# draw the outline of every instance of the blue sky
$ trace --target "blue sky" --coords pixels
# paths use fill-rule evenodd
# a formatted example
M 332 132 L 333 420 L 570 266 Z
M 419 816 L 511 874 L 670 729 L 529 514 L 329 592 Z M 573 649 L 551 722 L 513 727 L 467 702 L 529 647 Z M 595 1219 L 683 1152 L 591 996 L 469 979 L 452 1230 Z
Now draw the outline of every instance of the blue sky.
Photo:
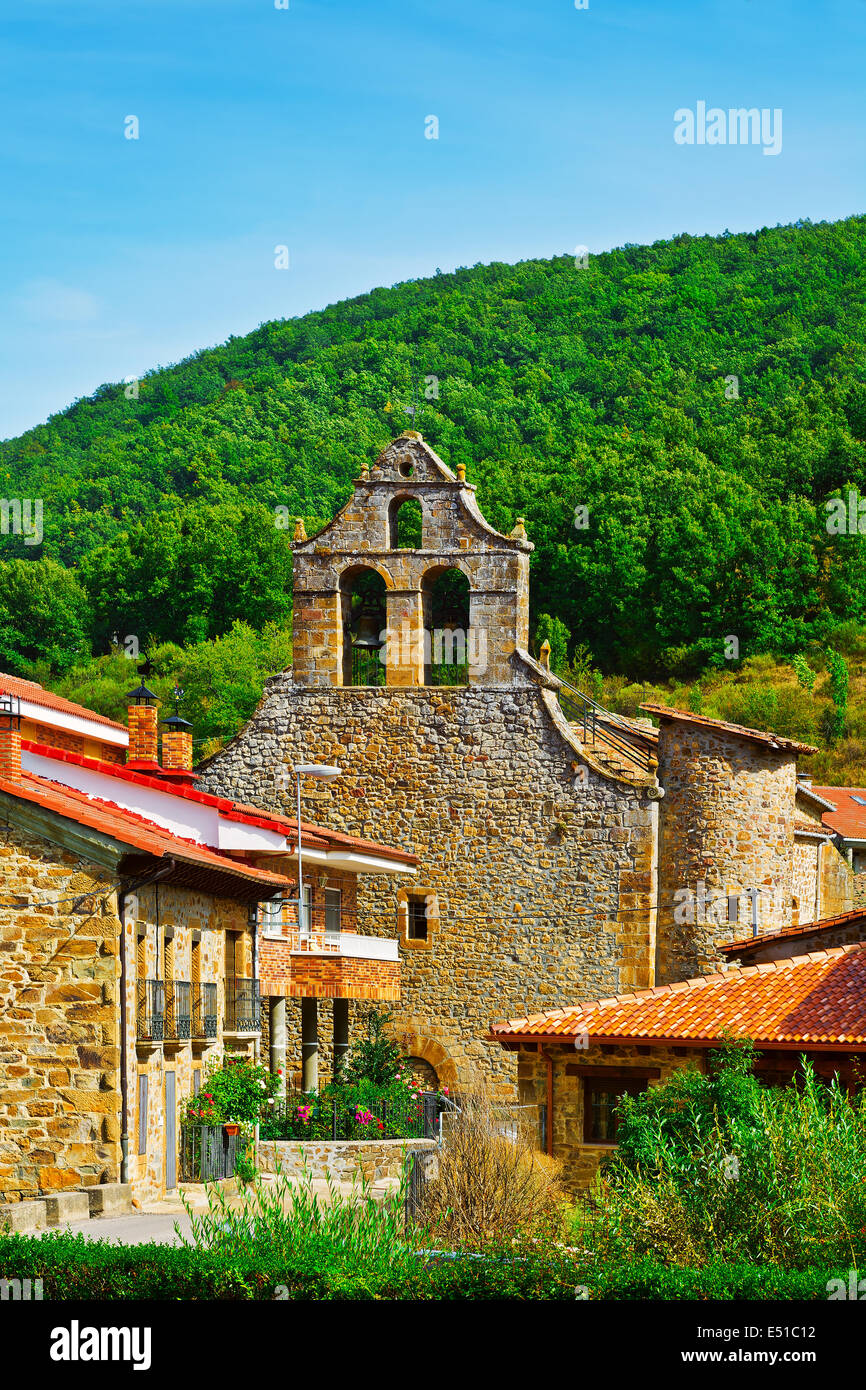
M 866 0 L 592 0 L 580 11 L 571 0 L 291 0 L 287 11 L 270 0 L 30 0 L 5 17 L 0 66 L 0 178 L 3 200 L 0 270 L 0 438 L 16 434 L 98 387 L 173 361 L 271 318 L 294 316 L 373 287 L 481 261 L 509 261 L 695 233 L 750 229 L 800 218 L 833 219 L 864 211 Z M 783 145 L 776 158 L 753 146 L 680 146 L 673 141 L 674 111 L 697 103 L 783 109 Z M 273 265 L 276 245 L 289 247 L 289 270 Z M 124 120 L 138 116 L 139 140 L 124 138 Z M 439 140 L 424 138 L 428 115 L 439 117 Z

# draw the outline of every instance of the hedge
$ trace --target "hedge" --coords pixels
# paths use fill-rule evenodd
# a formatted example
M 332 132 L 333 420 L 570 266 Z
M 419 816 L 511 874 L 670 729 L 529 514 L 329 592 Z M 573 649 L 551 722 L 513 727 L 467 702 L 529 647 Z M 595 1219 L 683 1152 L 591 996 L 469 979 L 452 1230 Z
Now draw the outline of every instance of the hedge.
M 289 1300 L 425 1300 L 476 1301 L 497 1299 L 574 1301 L 578 1297 L 611 1300 L 827 1300 L 827 1280 L 837 1276 L 847 1280 L 848 1272 L 825 1267 L 796 1271 L 746 1264 L 713 1263 L 700 1269 L 663 1267 L 650 1259 L 593 1270 L 564 1252 L 547 1248 L 521 1252 L 488 1250 L 481 1256 L 420 1256 L 403 1283 L 339 1264 L 323 1268 L 308 1267 L 264 1251 L 252 1257 L 154 1243 L 125 1246 L 54 1231 L 37 1238 L 13 1234 L 0 1236 L 0 1269 L 4 1278 L 42 1278 L 44 1300 L 111 1300 L 273 1300 L 280 1285 Z

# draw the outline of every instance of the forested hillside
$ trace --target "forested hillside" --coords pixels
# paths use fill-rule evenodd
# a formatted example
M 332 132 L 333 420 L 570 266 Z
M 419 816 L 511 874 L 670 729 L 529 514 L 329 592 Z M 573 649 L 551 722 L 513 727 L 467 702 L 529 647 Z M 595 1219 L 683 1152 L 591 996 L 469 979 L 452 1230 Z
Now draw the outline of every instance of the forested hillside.
M 693 677 L 709 664 L 724 666 L 724 638 L 736 635 L 742 658 L 770 652 L 790 655 L 831 636 L 836 624 L 866 619 L 866 571 L 861 536 L 829 535 L 822 503 L 832 494 L 866 485 L 866 218 L 624 247 L 576 265 L 573 257 L 476 267 L 379 290 L 296 320 L 274 322 L 143 379 L 137 389 L 111 384 L 0 449 L 4 496 L 44 499 L 44 543 L 4 535 L 0 578 L 0 666 L 57 675 L 108 649 L 112 632 L 153 643 L 208 644 L 242 619 L 256 632 L 289 621 L 291 568 L 286 531 L 275 527 L 275 507 L 304 515 L 309 530 L 343 504 L 361 464 L 413 422 L 452 466 L 463 461 L 487 517 L 504 530 L 521 514 L 537 548 L 533 558 L 533 612 L 555 615 L 601 671 L 646 680 Z M 579 506 L 589 509 L 582 530 L 574 524 Z

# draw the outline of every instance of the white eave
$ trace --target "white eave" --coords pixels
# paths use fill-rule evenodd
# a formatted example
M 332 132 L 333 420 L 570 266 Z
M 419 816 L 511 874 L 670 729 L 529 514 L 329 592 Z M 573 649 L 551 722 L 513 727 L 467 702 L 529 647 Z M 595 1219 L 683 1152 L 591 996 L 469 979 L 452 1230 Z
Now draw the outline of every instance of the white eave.
M 79 716 L 60 711 L 22 698 L 20 702 L 20 713 L 22 718 L 49 727 L 90 738 L 94 740 L 124 748 L 128 748 L 129 738 L 128 731 Z
M 215 807 L 178 795 L 169 787 L 149 786 L 107 773 L 25 750 L 22 754 L 22 768 L 58 785 L 76 790 L 88 796 L 141 816 L 180 837 L 222 852 L 250 854 L 283 855 L 297 861 L 297 843 L 283 831 L 227 818 Z M 416 868 L 403 862 L 348 848 L 323 849 L 302 847 L 303 863 L 355 874 L 417 874 Z

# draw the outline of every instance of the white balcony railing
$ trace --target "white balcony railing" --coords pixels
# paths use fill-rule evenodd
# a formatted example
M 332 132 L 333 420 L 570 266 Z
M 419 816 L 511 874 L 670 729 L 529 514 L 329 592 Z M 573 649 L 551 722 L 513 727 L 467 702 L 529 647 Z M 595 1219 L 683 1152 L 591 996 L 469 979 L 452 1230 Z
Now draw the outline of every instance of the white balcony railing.
M 288 932 L 287 938 L 291 954 L 320 954 L 360 959 L 372 959 L 397 962 L 399 958 L 397 939 L 372 937 L 349 932 L 303 931 L 294 928 Z

